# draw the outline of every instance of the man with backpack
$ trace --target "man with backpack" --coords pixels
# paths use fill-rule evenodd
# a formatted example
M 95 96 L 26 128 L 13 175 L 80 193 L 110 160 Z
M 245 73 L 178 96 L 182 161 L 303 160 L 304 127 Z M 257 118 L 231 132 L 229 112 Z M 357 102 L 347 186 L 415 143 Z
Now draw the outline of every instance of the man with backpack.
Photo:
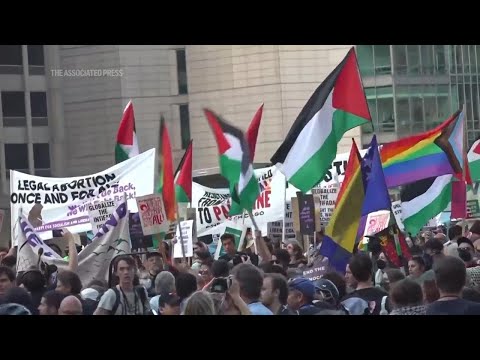
M 106 291 L 100 300 L 97 308 L 93 315 L 150 315 L 151 312 L 146 291 L 143 286 L 133 286 L 136 268 L 135 261 L 132 257 L 126 255 L 117 257 L 114 264 L 114 272 L 118 278 L 119 282 L 116 286 Z

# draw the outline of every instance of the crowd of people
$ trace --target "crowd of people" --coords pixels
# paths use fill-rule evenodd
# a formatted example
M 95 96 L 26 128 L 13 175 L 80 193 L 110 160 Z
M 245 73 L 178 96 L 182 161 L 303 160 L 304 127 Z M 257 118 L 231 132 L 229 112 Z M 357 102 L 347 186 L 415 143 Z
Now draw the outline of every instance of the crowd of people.
M 70 270 L 59 271 L 55 276 L 47 276 L 42 269 L 36 268 L 16 274 L 14 249 L 0 249 L 0 314 L 5 315 L 405 315 L 480 315 L 480 263 L 477 250 L 480 244 L 480 221 L 472 226 L 468 237 L 462 236 L 462 228 L 456 224 L 447 231 L 444 227 L 421 233 L 415 239 L 407 238 L 412 257 L 403 260 L 403 267 L 396 268 L 381 249 L 355 252 L 349 260 L 344 272 L 338 272 L 329 267 L 320 279 L 311 280 L 304 275 L 316 260 L 323 258 L 319 253 L 322 239 L 321 233 L 316 237 L 318 241 L 305 251 L 297 240 L 287 240 L 283 243 L 264 238 L 257 231 L 254 237 L 249 233 L 241 252 L 237 250 L 234 236 L 228 233 L 220 237 L 225 254 L 215 261 L 207 246 L 199 240 L 195 246 L 195 257 L 189 262 L 173 260 L 170 255 L 171 243 L 164 242 L 159 250 L 142 255 L 137 254 L 123 255 L 114 258 L 112 278 L 97 280 L 83 285 L 73 266 Z

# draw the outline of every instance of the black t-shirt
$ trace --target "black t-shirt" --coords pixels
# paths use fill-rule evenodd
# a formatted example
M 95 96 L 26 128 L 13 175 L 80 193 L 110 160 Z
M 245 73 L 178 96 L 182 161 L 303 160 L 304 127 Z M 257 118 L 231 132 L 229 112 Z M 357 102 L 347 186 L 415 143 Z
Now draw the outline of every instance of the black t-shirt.
M 388 296 L 388 293 L 381 289 L 377 287 L 372 287 L 370 288 L 356 290 L 349 294 L 344 297 L 343 301 L 350 298 L 360 298 L 366 301 L 370 304 L 370 313 L 373 315 L 379 315 L 381 310 L 381 305 L 383 297 Z M 371 304 L 374 300 L 375 305 Z M 386 306 L 386 307 L 388 311 L 388 306 Z
M 478 303 L 459 298 L 459 299 L 440 301 L 436 301 L 432 303 L 428 306 L 426 311 L 426 315 L 480 315 L 480 303 Z
M 236 251 L 236 253 L 232 256 L 228 254 L 224 254 L 223 256 L 219 257 L 219 260 L 224 260 L 228 262 L 233 261 L 234 258 L 238 256 L 249 256 L 245 253 Z

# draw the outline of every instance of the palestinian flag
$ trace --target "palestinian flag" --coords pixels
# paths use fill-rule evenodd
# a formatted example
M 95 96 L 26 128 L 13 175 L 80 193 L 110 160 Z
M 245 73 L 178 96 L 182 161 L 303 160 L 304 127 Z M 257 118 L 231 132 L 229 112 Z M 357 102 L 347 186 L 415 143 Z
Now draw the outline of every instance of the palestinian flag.
M 246 137 L 247 142 L 249 146 L 252 162 L 254 161 L 254 158 L 257 140 L 258 134 L 263 112 L 263 108 L 264 104 L 262 104 L 254 116 L 245 135 Z
M 255 202 L 260 193 L 259 185 L 254 173 L 249 146 L 242 131 L 234 127 L 226 122 L 217 115 L 208 109 L 204 109 L 205 114 L 212 130 L 218 146 L 219 156 L 220 172 L 229 182 L 230 193 L 234 202 L 239 203 L 243 210 L 252 211 Z
M 162 195 L 167 219 L 171 222 L 175 221 L 176 217 L 176 209 L 174 185 L 173 166 L 171 145 L 167 128 L 163 116 L 161 119 L 161 129 L 160 133 L 161 145 L 161 150 L 159 158 L 160 162 L 160 180 L 158 191 Z
M 404 186 L 400 194 L 403 221 L 406 231 L 415 236 L 428 221 L 440 213 L 445 210 L 451 200 L 452 194 L 452 181 L 453 175 L 442 175 L 444 176 L 435 177 L 417 181 L 408 185 Z
M 132 101 L 129 101 L 125 109 L 124 110 L 123 115 L 117 134 L 117 140 L 115 150 L 115 160 L 117 164 L 123 161 L 135 156 L 139 154 L 139 149 L 136 134 L 135 125 L 135 121 L 133 105 Z
M 337 144 L 346 132 L 351 129 L 370 122 L 371 118 L 360 76 L 356 55 L 353 47 L 343 60 L 315 91 L 300 113 L 283 143 L 272 157 L 270 161 L 278 166 L 289 182 L 305 193 L 321 181 L 335 158 L 337 151 Z
M 474 142 L 468 153 L 468 162 L 469 164 L 472 181 L 480 181 L 480 138 Z
M 177 202 L 186 203 L 191 202 L 192 196 L 192 139 L 190 142 L 181 161 L 175 174 L 175 188 L 176 198 Z

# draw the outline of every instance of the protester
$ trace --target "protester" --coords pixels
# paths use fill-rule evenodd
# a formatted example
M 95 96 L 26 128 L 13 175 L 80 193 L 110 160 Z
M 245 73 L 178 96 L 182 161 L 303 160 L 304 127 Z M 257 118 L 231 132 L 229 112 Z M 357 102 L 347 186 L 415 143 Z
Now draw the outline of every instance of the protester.
M 339 299 L 343 299 L 346 295 L 347 294 L 346 283 L 344 276 L 339 273 L 335 271 L 332 271 L 325 273 L 322 278 L 323 279 L 329 280 L 334 284 L 337 289 L 339 293 Z
M 66 270 L 59 272 L 57 279 L 57 284 L 56 291 L 66 295 L 72 295 L 80 297 L 80 293 L 82 289 L 82 284 L 80 279 L 76 273 L 71 271 Z
M 286 279 L 282 275 L 273 273 L 267 273 L 264 277 L 261 295 L 261 299 L 263 304 L 275 315 L 296 315 L 296 313 L 288 308 L 287 304 L 288 294 L 289 293 L 288 286 Z
M 283 275 L 286 279 L 287 277 L 287 273 L 284 269 L 284 268 L 279 265 L 274 264 L 271 262 L 262 262 L 258 268 L 262 270 L 264 274 L 271 273 L 275 273 Z
M 209 266 L 205 264 L 202 264 L 199 270 L 199 274 L 203 280 L 205 284 L 208 284 L 213 278 L 213 276 L 211 270 Z
M 304 267 L 308 262 L 303 253 L 302 247 L 301 247 L 299 242 L 295 240 L 292 240 L 288 243 L 286 248 L 290 256 L 290 262 L 288 266 L 291 267 Z
M 474 245 L 476 251 L 480 251 L 480 220 L 476 220 L 472 225 L 470 229 L 470 233 L 468 237 L 471 240 Z
M 318 313 L 321 309 L 313 304 L 315 297 L 316 292 L 314 284 L 309 280 L 305 278 L 296 278 L 289 282 L 289 293 L 287 301 L 289 308 L 293 310 L 293 311 L 297 311 L 299 315 L 313 315 Z
M 152 306 L 152 311 L 154 315 L 180 315 L 181 311 L 180 312 L 180 307 L 181 299 L 175 293 L 171 292 L 165 292 L 158 295 L 156 306 Z
M 161 271 L 157 276 L 155 280 L 155 291 L 156 295 L 150 299 L 150 306 L 154 314 L 158 314 L 158 310 L 161 306 L 160 302 L 159 304 L 161 294 L 165 295 L 166 294 L 173 294 L 176 292 L 175 283 L 175 278 L 171 272 L 165 271 Z
M 278 249 L 273 252 L 272 257 L 272 262 L 277 265 L 281 266 L 284 270 L 286 272 L 288 268 L 291 260 L 290 255 L 288 251 L 284 249 Z
M 358 298 L 367 302 L 369 307 L 368 312 L 374 315 L 379 315 L 382 307 L 382 299 L 384 302 L 389 294 L 379 288 L 374 287 L 372 281 L 372 268 L 373 266 L 372 261 L 368 255 L 363 253 L 358 253 L 353 255 L 349 262 L 349 267 L 352 274 L 357 283 L 356 290 L 347 295 L 343 300 L 344 304 L 347 308 L 348 311 L 350 307 L 345 304 L 345 300 Z M 353 302 L 351 300 L 347 302 L 349 305 Z
M 468 287 L 464 287 L 464 288 L 462 291 L 462 299 L 468 300 L 473 302 L 480 303 L 480 291 L 477 290 L 473 288 Z
M 466 282 L 466 269 L 464 263 L 459 258 L 447 256 L 442 259 L 440 259 L 434 263 L 434 270 L 437 286 L 440 294 L 440 298 L 428 306 L 427 311 L 427 315 L 480 315 L 480 304 L 466 300 L 461 298 L 463 288 Z
M 347 315 L 348 313 L 346 309 L 343 306 L 340 301 L 340 293 L 339 291 L 333 282 L 324 278 L 322 278 L 315 281 L 314 284 L 316 292 L 316 302 L 313 304 L 321 310 L 315 314 L 317 315 Z
M 221 236 L 220 240 L 224 249 L 226 253 L 218 259 L 220 260 L 224 260 L 228 262 L 233 264 L 233 260 L 237 257 L 243 255 L 246 257 L 246 254 L 237 251 L 234 235 L 227 233 L 226 233 Z
M 252 315 L 273 315 L 272 311 L 263 305 L 260 300 L 263 283 L 263 276 L 259 269 L 251 264 L 244 263 L 238 265 L 234 268 L 232 273 L 235 281 L 238 281 L 240 297 L 247 305 Z
M 350 267 L 347 263 L 346 268 L 345 274 L 346 290 L 347 294 L 351 293 L 352 292 L 356 289 L 358 283 L 352 274 L 351 269 L 350 271 Z
M 185 308 L 184 315 L 216 315 L 214 304 L 210 294 L 205 291 L 197 291 L 190 296 L 187 300 Z
M 13 304 L 11 303 L 22 305 L 29 310 L 32 315 L 38 315 L 38 308 L 35 307 L 32 301 L 31 295 L 23 288 L 17 287 L 12 287 L 7 290 L 3 299 L 3 302 Z
M 62 300 L 58 311 L 58 315 L 81 315 L 83 314 L 83 310 L 81 301 L 80 301 L 76 296 L 70 295 L 68 296 L 67 296 Z
M 113 268 L 115 273 L 119 280 L 119 284 L 105 292 L 100 301 L 94 315 L 148 315 L 150 311 L 146 290 L 142 287 L 134 287 L 133 282 L 136 269 L 135 265 L 135 261 L 132 257 L 125 255 L 116 257 Z
M 423 304 L 423 295 L 421 286 L 413 280 L 407 278 L 399 281 L 394 284 L 390 292 L 390 297 L 393 309 L 389 315 L 426 315 L 426 308 Z
M 0 298 L 5 295 L 6 292 L 11 288 L 15 286 L 15 275 L 14 271 L 10 268 L 5 266 L 0 266 Z
M 190 273 L 180 273 L 176 279 L 175 286 L 177 295 L 179 296 L 181 300 L 180 309 L 182 314 L 184 312 L 187 300 L 190 295 L 197 291 L 197 281 L 196 276 Z
M 149 297 L 155 296 L 155 279 L 158 273 L 160 273 L 163 269 L 163 263 L 162 258 L 160 253 L 156 252 L 148 252 L 146 255 L 146 260 L 144 264 L 146 272 L 148 273 L 148 281 L 140 282 L 147 290 Z
M 425 272 L 425 262 L 422 256 L 414 256 L 409 260 L 408 264 L 409 278 L 420 283 L 423 281 L 422 277 Z
M 392 268 L 393 269 L 390 269 L 386 270 L 387 280 L 382 284 L 384 289 L 387 291 L 390 291 L 391 287 L 397 282 L 403 279 L 405 279 L 405 275 L 404 274 L 401 270 Z
M 54 290 L 50 290 L 43 294 L 40 305 L 38 307 L 39 315 L 58 315 L 58 311 L 60 307 L 62 301 L 66 296 Z
M 16 272 L 16 257 L 12 255 L 8 255 L 4 257 L 0 263 L 1 266 L 5 266 L 10 268 L 12 271 Z
M 444 245 L 444 254 L 448 256 L 458 256 L 457 247 L 458 249 L 458 242 L 457 244 L 458 239 L 462 236 L 462 227 L 458 225 L 454 225 L 449 228 L 448 233 L 449 241 L 447 241 Z
M 422 289 L 424 296 L 424 303 L 426 304 L 430 304 L 438 300 L 440 296 L 435 280 L 425 280 L 422 284 Z
M 458 240 L 458 247 L 457 249 L 458 255 L 464 262 L 466 267 L 467 277 L 467 285 L 474 287 L 480 285 L 480 267 L 475 257 L 475 252 L 473 244 L 470 239 L 461 236 Z
M 35 270 L 29 270 L 22 274 L 20 282 L 25 289 L 30 293 L 32 300 L 33 305 L 36 310 L 40 304 L 42 296 L 46 290 L 46 280 L 43 274 L 39 270 L 33 269 Z

